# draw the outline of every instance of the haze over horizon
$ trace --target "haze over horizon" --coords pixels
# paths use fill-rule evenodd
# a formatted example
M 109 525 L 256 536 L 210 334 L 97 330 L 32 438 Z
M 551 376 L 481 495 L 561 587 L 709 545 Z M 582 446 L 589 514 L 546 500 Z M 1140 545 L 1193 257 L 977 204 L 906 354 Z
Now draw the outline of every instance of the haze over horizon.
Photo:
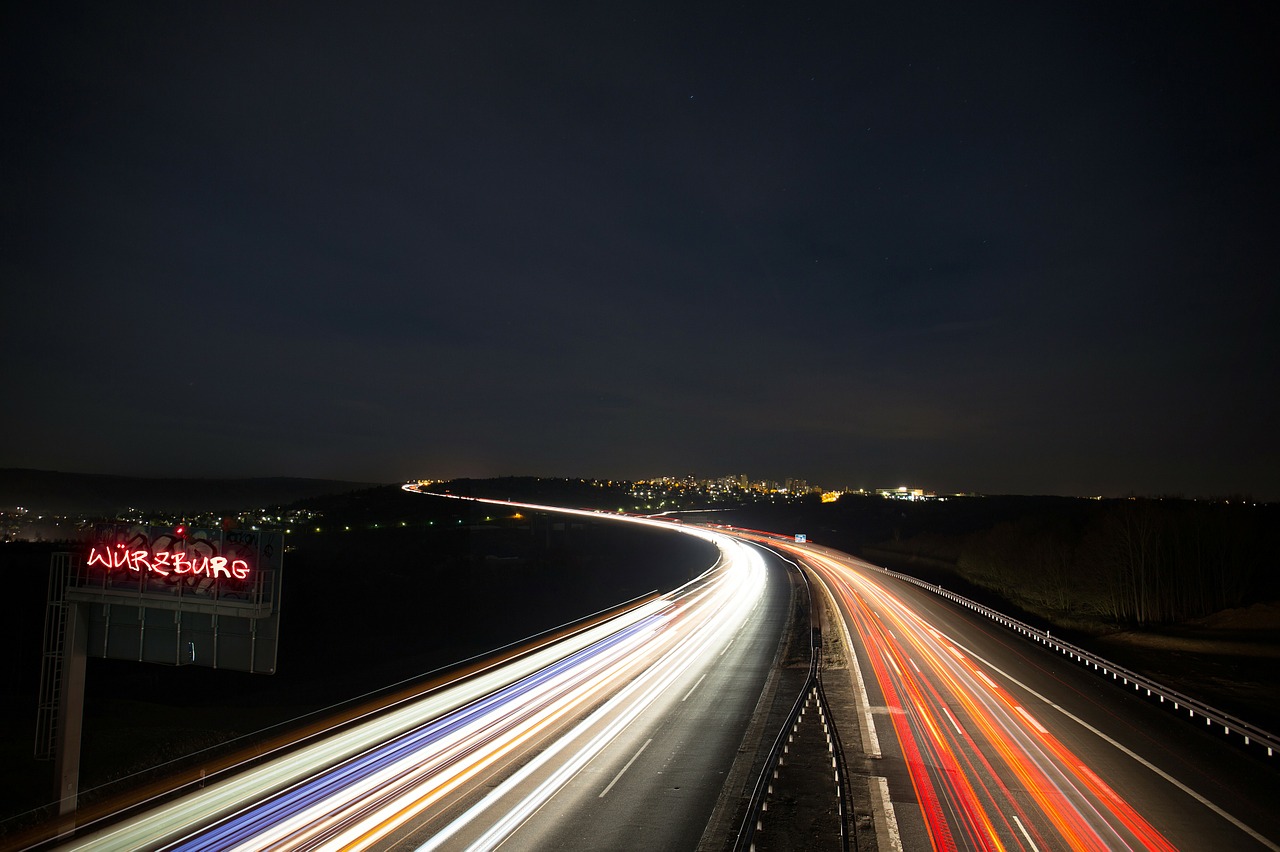
M 1280 497 L 1280 334 L 1276 236 L 1280 229 L 1274 46 L 1280 33 L 1261 7 L 1082 4 L 1064 8 L 927 2 L 887 8 L 847 4 L 532 8 L 503 4 L 346 10 L 193 4 L 144 10 L 89 3 L 5 10 L 5 309 L 0 316 L 5 375 L 0 467 L 164 477 L 305 477 L 390 482 L 416 477 L 727 475 L 804 478 L 827 486 L 1025 494 Z

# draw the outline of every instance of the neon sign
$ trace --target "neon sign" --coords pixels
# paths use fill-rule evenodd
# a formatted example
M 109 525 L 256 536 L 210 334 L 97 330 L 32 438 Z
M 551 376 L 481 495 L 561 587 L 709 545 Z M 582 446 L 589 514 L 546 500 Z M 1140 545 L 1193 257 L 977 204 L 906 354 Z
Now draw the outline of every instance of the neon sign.
M 224 577 L 244 580 L 250 575 L 250 567 L 244 559 L 231 559 L 221 556 L 196 556 L 178 551 L 156 551 L 145 549 L 129 549 L 123 544 L 116 544 L 114 548 L 91 547 L 87 562 L 88 566 L 100 565 L 107 571 L 126 569 L 138 573 L 148 573 L 166 577 L 171 574 L 209 577 L 213 579 Z

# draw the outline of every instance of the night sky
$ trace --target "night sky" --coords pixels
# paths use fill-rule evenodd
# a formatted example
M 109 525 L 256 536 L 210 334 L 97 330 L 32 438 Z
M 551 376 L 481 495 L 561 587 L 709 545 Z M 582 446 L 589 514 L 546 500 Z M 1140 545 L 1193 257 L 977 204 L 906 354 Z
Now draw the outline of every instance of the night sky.
M 1280 500 L 1277 244 L 1280 234 L 1275 58 L 1280 36 L 1263 2 L 845 3 L 332 4 L 184 3 L 7 4 L 4 16 L 2 399 L 0 466 L 159 476 L 314 476 L 370 481 L 511 474 L 628 478 L 675 474 L 801 477 L 832 487 L 911 486 L 994 493 L 1250 495 Z

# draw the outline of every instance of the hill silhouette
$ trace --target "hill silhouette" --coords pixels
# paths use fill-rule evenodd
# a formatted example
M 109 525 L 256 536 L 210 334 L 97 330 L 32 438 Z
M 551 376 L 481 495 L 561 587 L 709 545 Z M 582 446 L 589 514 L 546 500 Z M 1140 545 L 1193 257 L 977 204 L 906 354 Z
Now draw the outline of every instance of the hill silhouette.
M 319 496 L 337 494 L 370 487 L 376 484 L 335 480 L 281 477 L 233 479 L 150 478 L 74 473 L 15 468 L 0 469 L 0 511 L 20 506 L 41 514 L 118 516 L 129 508 L 154 511 L 195 513 L 281 505 Z

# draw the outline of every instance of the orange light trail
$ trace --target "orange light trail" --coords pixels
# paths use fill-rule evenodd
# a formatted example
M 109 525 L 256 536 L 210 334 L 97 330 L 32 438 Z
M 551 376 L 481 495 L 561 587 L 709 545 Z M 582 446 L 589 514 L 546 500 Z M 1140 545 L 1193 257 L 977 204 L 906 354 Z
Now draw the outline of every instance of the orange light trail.
M 1079 757 L 1058 740 L 1034 713 L 1004 688 L 970 656 L 877 579 L 852 563 L 830 557 L 817 550 L 773 541 L 768 542 L 798 558 L 831 593 L 867 658 L 885 702 L 932 849 L 1026 850 L 1056 848 L 1099 850 L 1122 848 L 1173 850 L 1173 845 Z

